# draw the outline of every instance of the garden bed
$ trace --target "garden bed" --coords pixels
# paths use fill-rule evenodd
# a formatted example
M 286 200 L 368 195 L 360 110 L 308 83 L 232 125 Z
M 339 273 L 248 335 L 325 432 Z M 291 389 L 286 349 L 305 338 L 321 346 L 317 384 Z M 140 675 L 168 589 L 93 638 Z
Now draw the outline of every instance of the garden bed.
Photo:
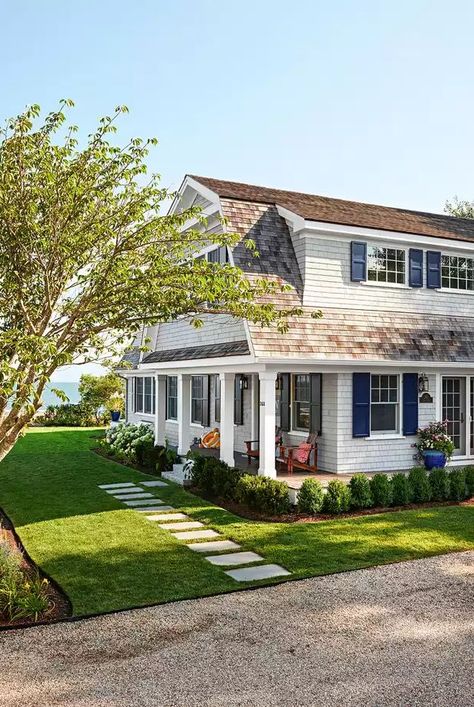
M 148 475 L 158 478 L 161 476 L 161 473 L 146 467 L 140 465 L 131 461 L 125 461 L 106 451 L 106 449 L 100 447 L 96 447 L 92 449 L 92 451 L 102 457 L 126 467 L 134 469 Z
M 334 520 L 334 514 L 326 514 L 320 513 L 312 515 L 299 512 L 296 507 L 288 514 L 274 515 L 258 511 L 233 501 L 215 497 L 202 493 L 197 487 L 189 487 L 185 489 L 196 496 L 219 506 L 239 517 L 246 519 L 271 523 L 275 522 L 292 524 L 299 523 L 316 523 L 325 521 Z M 417 503 L 413 503 L 402 506 L 376 507 L 338 514 L 337 518 L 355 518 L 361 516 L 367 516 L 379 514 L 413 510 L 413 511 L 446 506 L 474 506 L 474 497 L 461 502 L 452 501 Z
M 69 600 L 54 582 L 40 571 L 25 551 L 18 537 L 10 520 L 0 508 L 0 542 L 4 543 L 19 566 L 23 583 L 30 584 L 39 579 L 42 585 L 42 592 L 47 604 L 47 608 L 36 615 L 27 616 L 23 615 L 12 619 L 7 612 L 2 610 L 0 604 L 0 628 L 18 628 L 38 624 L 54 622 L 72 615 L 72 610 Z M 0 594 L 3 588 L 1 584 L 2 576 L 2 569 L 0 565 Z

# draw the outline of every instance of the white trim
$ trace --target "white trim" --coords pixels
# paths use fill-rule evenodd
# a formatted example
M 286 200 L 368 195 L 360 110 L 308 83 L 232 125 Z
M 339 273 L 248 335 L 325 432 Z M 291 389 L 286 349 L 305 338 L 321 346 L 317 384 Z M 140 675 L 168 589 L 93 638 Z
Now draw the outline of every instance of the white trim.
M 315 232 L 335 236 L 339 236 L 349 238 L 357 238 L 395 241 L 404 243 L 408 246 L 413 246 L 415 244 L 423 245 L 430 249 L 442 250 L 444 248 L 451 248 L 454 250 L 464 250 L 470 252 L 474 252 L 474 241 L 452 239 L 443 237 L 425 236 L 417 234 L 355 226 L 349 226 L 327 222 L 305 220 L 304 224 L 304 228 L 298 231 L 299 235 L 306 237 Z M 473 239 L 474 237 L 474 224 L 473 226 Z
M 406 436 L 400 433 L 390 432 L 385 434 L 381 433 L 375 433 L 363 438 L 366 440 L 369 441 L 378 441 L 391 440 L 406 439 Z

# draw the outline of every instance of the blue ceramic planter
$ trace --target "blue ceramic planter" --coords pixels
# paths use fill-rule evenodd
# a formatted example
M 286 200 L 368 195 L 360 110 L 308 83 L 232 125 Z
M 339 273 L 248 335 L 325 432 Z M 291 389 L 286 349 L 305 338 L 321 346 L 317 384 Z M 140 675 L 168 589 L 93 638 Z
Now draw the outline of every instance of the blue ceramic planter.
M 446 465 L 446 457 L 444 453 L 439 451 L 433 450 L 425 450 L 423 453 L 425 467 L 428 471 L 434 468 L 444 468 Z
M 111 411 L 111 418 L 113 422 L 119 422 L 120 418 L 120 411 Z

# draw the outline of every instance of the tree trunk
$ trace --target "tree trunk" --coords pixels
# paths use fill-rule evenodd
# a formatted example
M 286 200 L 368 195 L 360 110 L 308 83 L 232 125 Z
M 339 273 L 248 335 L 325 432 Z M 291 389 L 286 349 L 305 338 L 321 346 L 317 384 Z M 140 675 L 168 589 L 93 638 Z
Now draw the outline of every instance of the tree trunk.
M 5 420 L 0 426 L 0 462 L 5 458 L 15 445 L 19 437 L 33 417 L 35 413 L 23 413 L 9 421 Z

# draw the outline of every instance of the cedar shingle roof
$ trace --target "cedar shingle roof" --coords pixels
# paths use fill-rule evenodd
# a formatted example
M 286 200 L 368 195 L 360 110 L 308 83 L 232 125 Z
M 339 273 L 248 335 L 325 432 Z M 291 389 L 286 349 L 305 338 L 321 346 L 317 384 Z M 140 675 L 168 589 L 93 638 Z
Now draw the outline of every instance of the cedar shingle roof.
M 472 363 L 474 359 L 474 322 L 472 318 L 423 314 L 418 315 L 383 311 L 379 312 L 343 309 L 324 309 L 322 319 L 317 320 L 311 319 L 311 311 L 306 307 L 304 315 L 291 321 L 289 331 L 285 334 L 250 323 L 248 323 L 256 357 L 304 357 L 320 361 L 333 360 L 401 361 L 466 362 Z
M 250 351 L 246 340 L 217 344 L 206 345 L 169 350 L 158 351 L 150 353 L 143 359 L 143 363 L 177 361 L 181 361 L 197 359 L 213 358 L 242 355 L 249 355 Z
M 223 198 L 281 206 L 308 220 L 320 221 L 349 226 L 355 226 L 436 237 L 470 241 L 474 240 L 474 220 L 459 218 L 441 214 L 436 214 L 389 207 L 276 189 L 192 175 L 188 175 Z

